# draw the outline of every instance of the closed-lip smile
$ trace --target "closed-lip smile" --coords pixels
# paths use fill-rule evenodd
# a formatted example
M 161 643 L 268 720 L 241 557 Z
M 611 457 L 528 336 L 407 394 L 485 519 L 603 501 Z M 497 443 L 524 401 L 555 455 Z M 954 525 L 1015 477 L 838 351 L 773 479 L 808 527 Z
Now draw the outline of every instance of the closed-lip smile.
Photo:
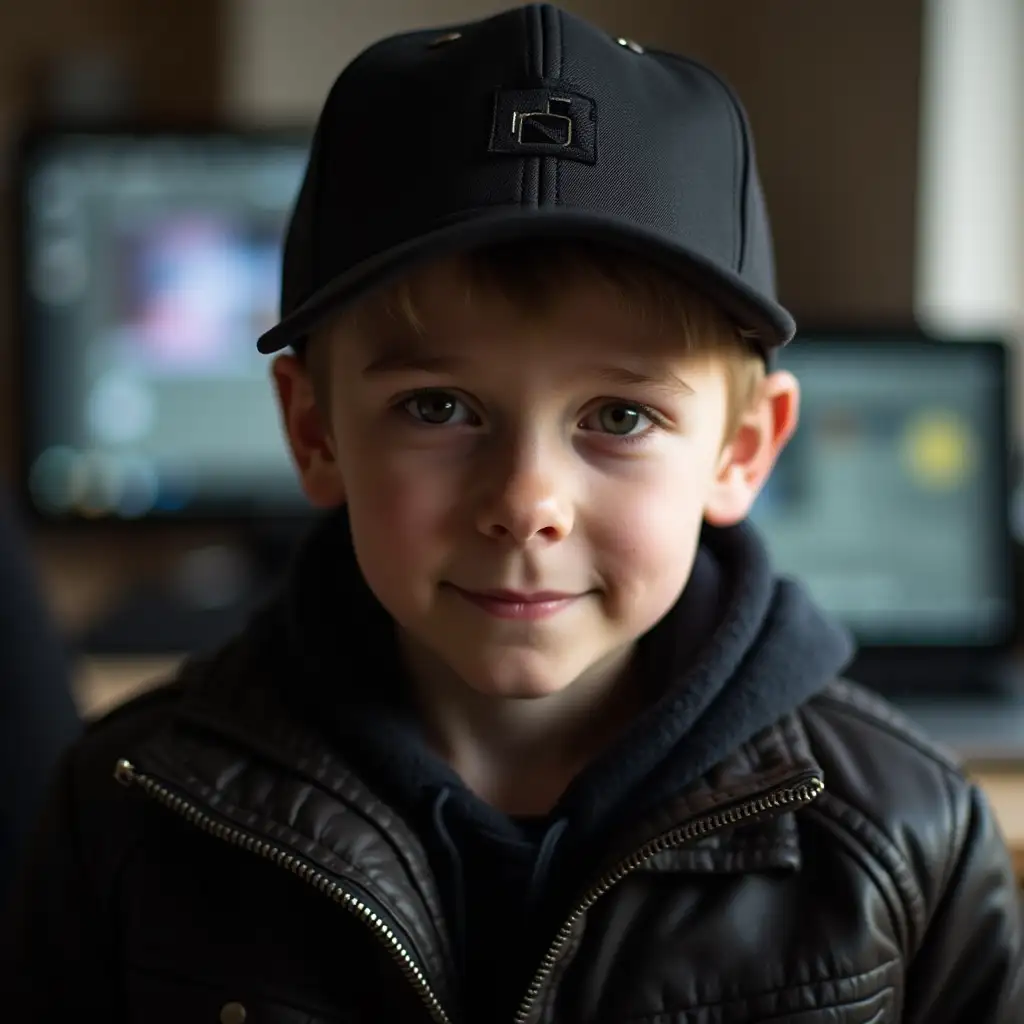
M 566 609 L 583 595 L 578 593 L 546 590 L 530 591 L 519 591 L 500 588 L 496 589 L 470 590 L 451 584 L 452 588 L 467 601 L 496 618 L 526 621 L 537 621 L 551 617 Z

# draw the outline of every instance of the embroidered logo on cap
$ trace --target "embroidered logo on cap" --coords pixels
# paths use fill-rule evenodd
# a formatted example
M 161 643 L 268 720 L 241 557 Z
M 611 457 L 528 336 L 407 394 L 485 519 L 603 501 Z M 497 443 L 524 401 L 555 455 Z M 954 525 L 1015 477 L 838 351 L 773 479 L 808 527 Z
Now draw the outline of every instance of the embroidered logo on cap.
M 595 105 L 593 100 L 580 94 L 554 89 L 513 90 L 504 88 L 495 93 L 494 116 L 488 148 L 489 152 L 521 155 L 553 156 L 590 163 L 596 162 L 596 136 Z

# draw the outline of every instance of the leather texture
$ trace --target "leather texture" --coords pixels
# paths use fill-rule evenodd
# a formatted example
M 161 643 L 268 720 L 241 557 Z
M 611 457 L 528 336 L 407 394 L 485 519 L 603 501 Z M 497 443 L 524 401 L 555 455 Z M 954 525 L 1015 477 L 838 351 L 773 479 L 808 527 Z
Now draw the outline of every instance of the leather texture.
M 435 880 L 417 836 L 306 724 L 294 719 L 269 678 L 257 645 L 240 640 L 208 661 L 193 661 L 176 682 L 131 704 L 100 724 L 69 754 L 31 857 L 6 958 L 9 1018 L 24 1023 L 63 1020 L 89 1009 L 109 1022 L 263 1024 L 460 1020 L 450 946 Z M 594 851 L 592 877 L 580 880 L 579 904 L 552 964 L 519 1017 L 526 1024 L 1018 1024 L 1024 1020 L 1021 907 L 1004 844 L 985 800 L 954 764 L 884 702 L 850 684 L 838 683 L 755 738 L 605 849 Z M 799 807 L 786 800 L 821 779 L 825 790 Z M 681 829 L 696 837 L 674 846 L 656 840 Z M 118 785 L 114 766 L 123 758 L 134 767 Z

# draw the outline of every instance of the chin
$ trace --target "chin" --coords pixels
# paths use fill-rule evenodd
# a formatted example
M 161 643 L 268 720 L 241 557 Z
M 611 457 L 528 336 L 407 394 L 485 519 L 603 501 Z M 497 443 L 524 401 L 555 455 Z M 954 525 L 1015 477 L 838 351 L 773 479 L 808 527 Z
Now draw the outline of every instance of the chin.
M 468 680 L 467 685 L 482 696 L 507 700 L 536 700 L 551 696 L 564 690 L 570 685 L 571 681 L 530 680 L 498 681 L 490 679 Z
M 528 664 L 535 659 L 523 659 L 510 656 L 494 664 L 475 664 L 465 665 L 458 675 L 469 688 L 484 696 L 512 700 L 529 700 L 548 697 L 565 690 L 574 682 L 577 673 L 551 665 Z

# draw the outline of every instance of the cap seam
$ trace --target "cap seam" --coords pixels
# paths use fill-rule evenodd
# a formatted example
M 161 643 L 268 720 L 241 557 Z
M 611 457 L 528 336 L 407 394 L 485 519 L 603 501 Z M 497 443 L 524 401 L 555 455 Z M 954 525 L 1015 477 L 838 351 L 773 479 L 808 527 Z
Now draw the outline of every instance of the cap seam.
M 549 9 L 552 32 L 552 43 L 551 50 L 554 62 L 554 76 L 557 81 L 561 79 L 564 60 L 564 45 L 562 29 L 562 13 L 558 8 L 550 7 Z M 554 184 L 554 203 L 556 207 L 561 205 L 561 185 L 563 161 L 556 156 L 553 158 Z
M 527 10 L 527 46 L 528 50 L 527 59 L 528 74 L 542 81 L 544 77 L 543 28 L 540 6 L 532 3 Z

